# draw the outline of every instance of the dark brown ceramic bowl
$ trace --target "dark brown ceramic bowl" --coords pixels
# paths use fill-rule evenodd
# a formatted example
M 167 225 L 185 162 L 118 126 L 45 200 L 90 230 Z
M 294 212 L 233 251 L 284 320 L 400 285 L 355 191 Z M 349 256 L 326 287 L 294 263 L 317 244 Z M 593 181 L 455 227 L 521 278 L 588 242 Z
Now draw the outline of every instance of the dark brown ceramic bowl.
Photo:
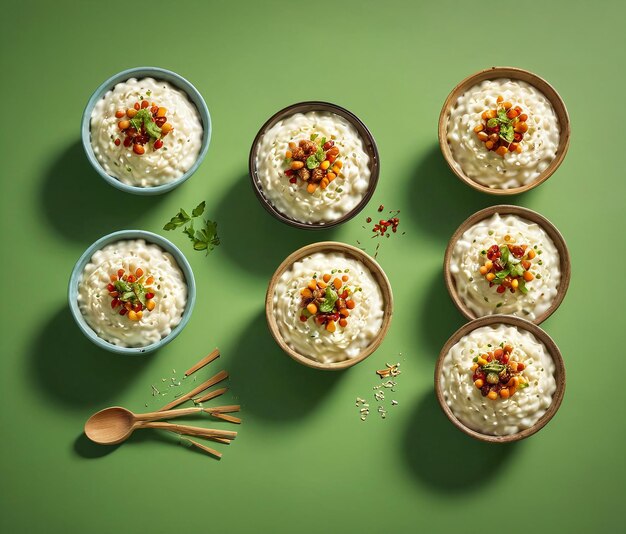
M 492 67 L 475 73 L 461 81 L 451 92 L 444 103 L 439 119 L 438 132 L 440 148 L 449 167 L 459 179 L 475 189 L 492 195 L 512 195 L 521 193 L 537 187 L 551 176 L 561 164 L 569 147 L 570 131 L 570 122 L 568 113 L 564 103 L 557 91 L 545 80 L 533 73 L 522 69 L 511 67 Z M 460 96 L 472 87 L 486 80 L 490 80 L 504 78 L 526 82 L 541 92 L 551 103 L 560 125 L 560 136 L 556 156 L 545 170 L 531 182 L 518 187 L 508 188 L 493 188 L 477 182 L 466 175 L 456 163 L 447 139 L 448 125 L 451 111 Z
M 249 172 L 255 193 L 261 203 L 270 214 L 282 222 L 294 227 L 306 229 L 320 229 L 329 228 L 344 223 L 358 214 L 367 204 L 375 191 L 379 176 L 380 166 L 379 155 L 376 143 L 370 131 L 358 117 L 346 109 L 332 103 L 317 101 L 307 101 L 291 105 L 277 112 L 262 126 L 253 141 L 249 156 Z M 371 174 L 368 189 L 359 203 L 351 210 L 336 220 L 320 223 L 309 223 L 298 221 L 286 215 L 277 209 L 265 195 L 257 171 L 256 160 L 259 142 L 262 136 L 279 121 L 297 113 L 306 113 L 311 111 L 328 112 L 341 116 L 349 122 L 358 132 L 363 142 L 365 151 L 369 157 Z
M 268 286 L 265 305 L 267 322 L 271 334 L 282 350 L 296 361 L 309 367 L 324 370 L 342 370 L 361 362 L 376 350 L 385 338 L 390 325 L 393 312 L 393 296 L 390 283 L 386 275 L 378 263 L 371 257 L 360 249 L 343 243 L 329 241 L 311 244 L 301 248 L 292 253 L 282 262 L 273 275 Z M 279 329 L 274 312 L 274 304 L 273 300 L 276 284 L 284 272 L 291 268 L 294 263 L 309 255 L 321 252 L 340 253 L 359 261 L 368 268 L 379 286 L 382 294 L 384 310 L 383 321 L 380 330 L 368 346 L 364 348 L 358 356 L 348 359 L 335 362 L 325 363 L 319 362 L 296 351 L 285 341 Z
M 453 334 L 444 345 L 441 351 L 435 367 L 434 382 L 435 390 L 438 401 L 443 411 L 453 425 L 466 434 L 480 441 L 499 443 L 518 441 L 528 437 L 539 431 L 549 422 L 559 409 L 564 395 L 566 380 L 564 363 L 558 346 L 546 332 L 536 325 L 524 319 L 508 315 L 493 315 L 474 320 L 464 325 Z M 546 348 L 555 363 L 555 373 L 556 389 L 553 395 L 551 405 L 541 418 L 532 426 L 514 434 L 499 436 L 484 434 L 469 428 L 456 417 L 446 402 L 440 383 L 440 376 L 442 371 L 444 358 L 452 347 L 463 337 L 478 328 L 495 324 L 511 325 L 521 330 L 526 330 L 535 336 Z
M 561 278 L 555 299 L 547 310 L 532 321 L 536 324 L 540 324 L 550 316 L 560 305 L 564 298 L 568 288 L 571 276 L 570 255 L 564 238 L 555 226 L 547 219 L 535 211 L 515 205 L 497 205 L 486 208 L 475 213 L 465 220 L 454 233 L 449 242 L 444 257 L 444 263 L 443 267 L 445 283 L 451 298 L 456 307 L 467 319 L 472 320 L 477 318 L 476 314 L 468 307 L 458 293 L 455 282 L 451 274 L 450 263 L 453 251 L 457 242 L 468 229 L 479 222 L 490 217 L 496 213 L 503 215 L 514 215 L 539 225 L 547 234 L 554 244 L 559 254 Z

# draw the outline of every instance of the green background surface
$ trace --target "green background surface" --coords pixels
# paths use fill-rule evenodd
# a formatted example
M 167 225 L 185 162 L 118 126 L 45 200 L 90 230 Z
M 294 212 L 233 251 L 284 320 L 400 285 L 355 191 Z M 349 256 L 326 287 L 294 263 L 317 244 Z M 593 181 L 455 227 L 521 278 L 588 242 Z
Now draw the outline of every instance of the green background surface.
M 223 532 L 596 532 L 619 527 L 624 494 L 623 276 L 624 236 L 623 102 L 626 4 L 622 2 L 424 3 L 395 2 L 5 2 L 0 23 L 2 196 L 2 409 L 0 531 L 10 533 Z M 570 248 L 574 274 L 563 306 L 543 326 L 561 347 L 567 370 L 567 391 L 560 412 L 546 428 L 525 442 L 498 447 L 473 441 L 449 424 L 433 398 L 433 364 L 444 341 L 463 321 L 444 291 L 441 266 L 445 245 L 456 227 L 472 212 L 499 201 L 465 187 L 447 168 L 438 149 L 436 130 L 441 105 L 452 87 L 468 74 L 492 65 L 514 65 L 534 71 L 553 84 L 566 102 L 573 123 L 570 151 L 556 174 L 536 190 L 507 200 L 540 211 L 561 230 Z M 72 322 L 66 302 L 67 279 L 76 260 L 90 243 L 115 229 L 140 228 L 158 232 L 179 207 L 191 208 L 204 198 L 224 242 L 208 259 L 192 251 L 182 234 L 168 235 L 189 257 L 198 283 L 198 300 L 190 323 L 174 342 L 151 356 L 127 358 L 101 351 L 87 341 Z M 266 329 L 263 302 L 267 282 L 280 261 L 299 246 L 327 238 L 354 244 L 370 237 L 362 225 L 379 203 L 402 210 L 400 229 L 407 233 L 384 242 L 378 258 L 394 286 L 396 306 L 391 329 L 381 348 L 366 361 L 344 373 L 325 373 L 301 367 L 279 351 Z M 263 122 L 279 108 L 307 99 L 329 100 L 352 110 L 368 125 L 378 142 L 382 163 L 379 188 L 361 216 L 337 229 L 318 232 L 297 231 L 272 219 L 257 202 L 246 177 L 249 144 Z M 204 96 L 213 118 L 213 139 L 205 162 L 189 181 L 170 194 L 151 199 L 124 194 L 106 185 L 89 166 L 80 145 L 79 122 L 86 99 L 103 80 L 122 69 L 146 64 L 170 68 L 191 80 Z M 220 462 L 180 446 L 166 435 L 144 432 L 116 449 L 90 445 L 80 431 L 89 414 L 117 403 L 137 411 L 158 406 L 149 386 L 182 371 L 217 345 L 224 356 L 198 377 L 203 379 L 224 366 L 232 373 L 230 399 L 243 403 L 241 433 Z M 388 360 L 403 363 L 394 407 L 383 421 L 374 412 L 364 424 L 359 419 L 354 397 L 372 398 L 376 370 Z

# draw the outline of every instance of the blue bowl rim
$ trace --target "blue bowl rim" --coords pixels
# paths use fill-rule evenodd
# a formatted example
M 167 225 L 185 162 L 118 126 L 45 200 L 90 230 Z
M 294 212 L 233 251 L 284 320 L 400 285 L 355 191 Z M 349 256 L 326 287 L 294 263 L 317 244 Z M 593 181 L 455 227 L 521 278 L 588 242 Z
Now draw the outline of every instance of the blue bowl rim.
M 70 310 L 74 320 L 83 334 L 96 345 L 108 351 L 120 354 L 142 354 L 152 352 L 164 346 L 170 342 L 179 334 L 189 321 L 196 301 L 196 288 L 195 279 L 190 264 L 184 255 L 175 245 L 165 238 L 149 231 L 132 229 L 117 231 L 106 235 L 100 238 L 85 250 L 76 263 L 71 273 L 68 288 L 68 301 Z M 157 342 L 143 347 L 122 347 L 109 342 L 99 337 L 87 323 L 79 308 L 77 300 L 78 286 L 78 281 L 87 263 L 96 251 L 109 244 L 126 239 L 143 239 L 147 242 L 157 245 L 173 255 L 185 278 L 187 286 L 187 302 L 180 322 L 169 334 Z
M 84 109 L 81 120 L 81 139 L 87 158 L 94 169 L 107 183 L 125 192 L 142 195 L 154 195 L 168 192 L 184 182 L 194 174 L 206 156 L 210 144 L 212 132 L 212 123 L 210 113 L 203 97 L 194 85 L 185 78 L 175 72 L 158 67 L 143 66 L 124 70 L 110 77 L 105 81 L 93 92 Z M 196 160 L 190 169 L 181 177 L 162 185 L 151 187 L 142 187 L 125 184 L 116 178 L 106 173 L 95 156 L 90 139 L 90 124 L 91 114 L 95 105 L 107 91 L 113 88 L 116 84 L 138 76 L 149 76 L 169 82 L 185 92 L 190 100 L 196 107 L 203 123 L 203 136 L 201 150 Z

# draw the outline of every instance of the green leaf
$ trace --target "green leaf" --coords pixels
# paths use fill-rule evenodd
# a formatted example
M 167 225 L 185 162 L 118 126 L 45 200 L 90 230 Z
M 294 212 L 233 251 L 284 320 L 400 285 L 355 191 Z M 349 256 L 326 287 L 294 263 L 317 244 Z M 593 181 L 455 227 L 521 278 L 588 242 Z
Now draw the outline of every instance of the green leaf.
M 326 137 L 322 137 L 319 141 L 319 142 L 320 147 L 324 147 L 323 146 L 326 142 Z
M 522 294 L 527 294 L 529 290 L 528 289 L 526 286 L 525 280 L 521 279 L 518 282 L 518 288 Z
M 185 210 L 181 208 L 179 214 L 181 216 L 185 219 L 185 222 L 190 220 L 191 218 L 185 211 Z
M 147 305 L 146 304 L 145 292 L 146 293 L 144 286 L 141 284 L 136 282 L 131 284 L 132 289 L 134 293 L 143 306 Z
M 514 129 L 512 125 L 501 125 L 499 134 L 501 138 L 510 143 L 514 141 Z
M 195 231 L 193 227 L 193 222 L 191 222 L 189 226 L 185 227 L 184 232 L 192 241 L 195 241 Z
M 162 131 L 160 127 L 156 125 L 156 123 L 151 119 L 144 121 L 144 128 L 147 134 L 151 137 L 158 140 L 161 136 Z
M 312 155 L 307 158 L 306 162 L 307 168 L 311 170 L 314 169 L 319 166 L 319 162 L 317 159 L 316 155 Z
M 496 273 L 496 279 L 503 279 L 510 274 L 510 270 L 508 269 L 504 269 Z
M 170 221 L 164 225 L 163 229 L 169 231 L 169 230 L 173 230 L 177 228 L 177 225 Z
M 120 298 L 120 300 L 125 301 L 133 301 L 137 298 L 134 292 L 133 291 L 129 291 L 124 293 L 123 293 Z
M 508 123 L 511 121 L 510 120 L 507 116 L 507 110 L 503 108 L 499 108 L 497 114 L 498 121 L 502 123 Z
M 126 282 L 122 280 L 118 280 L 114 282 L 114 286 L 117 291 L 121 293 L 123 293 L 131 291 L 131 286 Z
M 515 277 L 519 277 L 523 276 L 524 270 L 524 269 L 520 263 L 517 264 L 513 265 L 512 265 L 510 269 L 510 272 L 511 276 Z M 510 262 L 509 265 L 511 265 Z
M 332 290 L 330 286 L 327 286 L 326 289 L 324 301 L 319 305 L 319 310 L 324 313 L 328 313 L 332 311 L 337 300 L 338 300 L 338 296 L 336 292 Z
M 499 374 L 500 373 L 507 368 L 507 366 L 496 361 L 493 361 L 488 363 L 488 364 L 481 367 L 480 370 L 486 373 L 495 373 Z
M 204 250 L 206 250 L 208 246 L 208 243 L 204 241 L 195 241 L 193 247 L 194 249 L 199 251 Z
M 500 249 L 501 254 L 501 258 L 500 262 L 504 267 L 509 261 L 509 250 L 507 246 L 501 246 Z
M 198 217 L 202 215 L 205 209 L 206 203 L 205 201 L 202 201 L 197 207 L 193 209 L 192 214 L 193 217 Z
M 310 139 L 311 141 L 315 141 L 318 136 L 318 134 L 311 134 Z

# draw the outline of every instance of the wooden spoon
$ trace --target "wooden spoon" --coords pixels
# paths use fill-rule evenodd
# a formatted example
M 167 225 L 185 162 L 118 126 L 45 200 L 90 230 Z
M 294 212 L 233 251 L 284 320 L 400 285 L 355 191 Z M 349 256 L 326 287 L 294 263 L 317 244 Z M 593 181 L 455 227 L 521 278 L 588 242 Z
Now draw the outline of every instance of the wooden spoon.
M 85 425 L 84 430 L 88 438 L 96 443 L 110 445 L 121 443 L 127 439 L 136 428 L 160 428 L 174 431 L 178 433 L 210 438 L 217 437 L 232 439 L 236 436 L 236 432 L 208 429 L 182 425 L 176 425 L 169 423 L 151 423 L 153 421 L 204 412 L 211 413 L 212 409 L 195 407 L 164 412 L 153 412 L 142 414 L 136 414 L 122 407 L 111 407 L 100 411 L 90 417 Z

